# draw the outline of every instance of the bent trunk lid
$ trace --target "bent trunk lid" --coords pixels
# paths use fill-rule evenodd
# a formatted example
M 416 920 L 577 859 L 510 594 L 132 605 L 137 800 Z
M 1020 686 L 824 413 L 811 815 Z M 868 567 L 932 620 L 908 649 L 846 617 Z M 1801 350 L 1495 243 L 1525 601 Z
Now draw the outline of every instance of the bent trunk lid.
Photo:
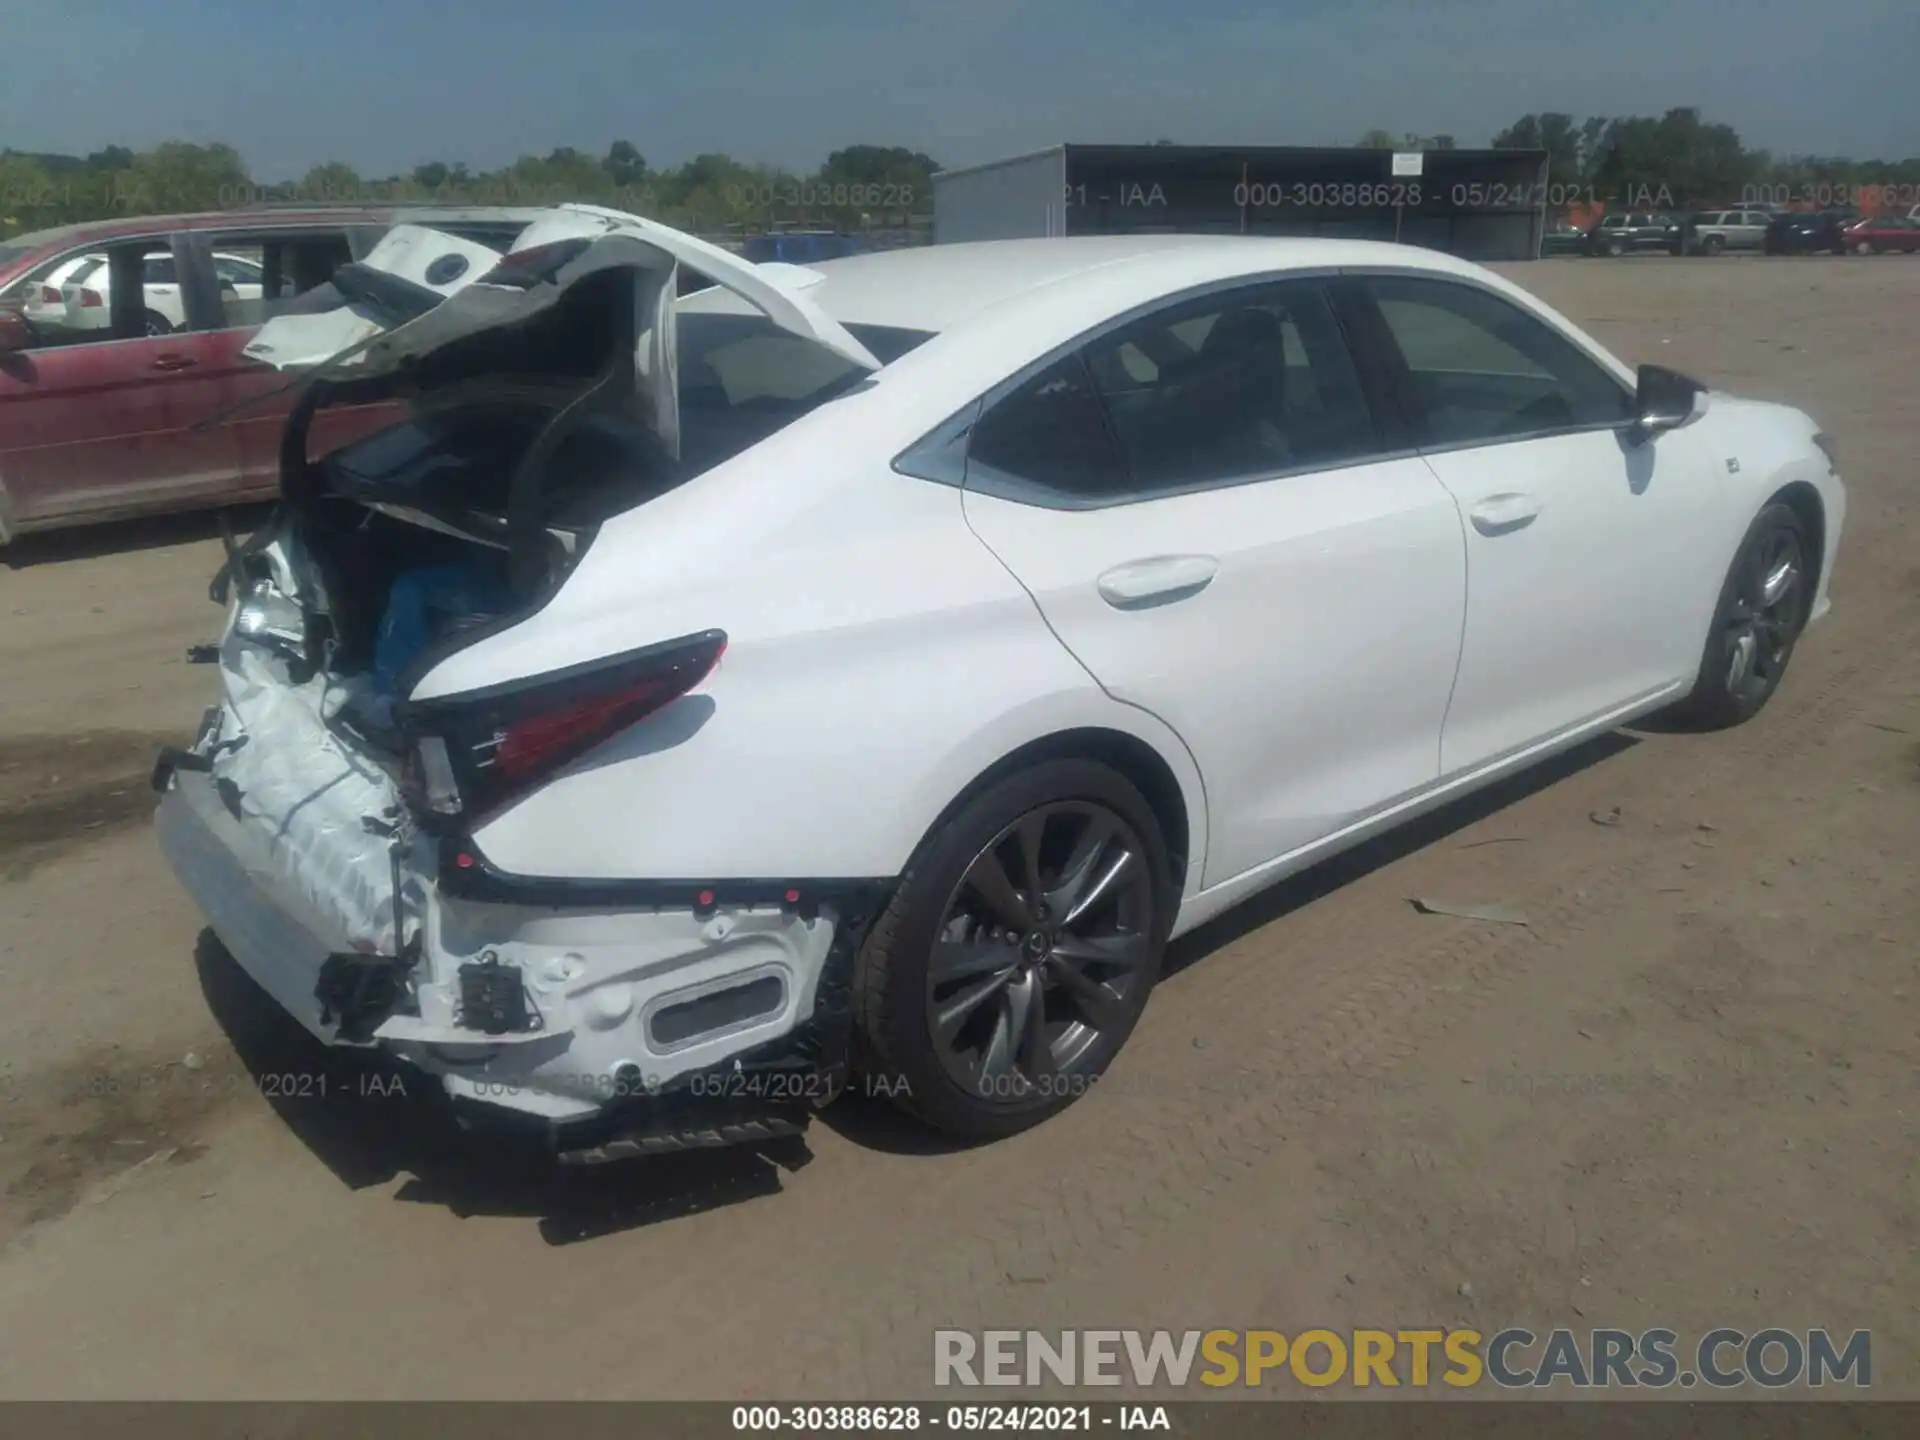
M 428 357 L 453 357 L 439 378 L 480 378 L 462 374 L 457 347 L 493 331 L 537 321 L 577 284 L 613 269 L 629 272 L 636 336 L 630 401 L 672 457 L 680 455 L 674 308 L 682 266 L 706 276 L 748 302 L 777 325 L 871 372 L 881 364 L 863 344 L 801 291 L 797 276 L 756 266 L 707 241 L 638 216 L 594 206 L 563 205 L 529 223 L 506 258 L 479 244 L 423 226 L 396 226 L 359 264 L 344 267 L 336 283 L 346 304 L 326 312 L 277 316 L 262 327 L 243 353 L 278 369 L 304 372 L 303 381 L 398 380 Z

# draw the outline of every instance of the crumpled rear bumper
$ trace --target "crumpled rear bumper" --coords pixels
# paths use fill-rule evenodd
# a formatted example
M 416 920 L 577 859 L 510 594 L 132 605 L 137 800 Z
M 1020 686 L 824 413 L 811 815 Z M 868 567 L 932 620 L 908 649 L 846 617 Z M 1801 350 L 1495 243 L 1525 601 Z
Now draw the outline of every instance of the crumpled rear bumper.
M 352 836 L 319 794 L 281 814 L 255 814 L 215 752 L 211 768 L 167 767 L 155 827 L 164 856 L 238 965 L 283 1009 L 323 1044 L 376 1046 L 436 1076 L 465 1116 L 541 1127 L 565 1157 L 589 1161 L 686 1148 L 751 1142 L 794 1132 L 844 1084 L 851 1031 L 851 956 L 865 925 L 861 915 L 829 906 L 805 916 L 772 905 L 696 915 L 691 910 L 575 911 L 474 902 L 442 896 L 422 858 L 433 842 L 411 841 L 393 862 L 388 839 Z M 373 873 L 364 846 L 390 864 L 405 897 L 397 944 L 390 911 L 327 905 L 314 869 Z M 527 1028 L 500 1034 L 476 1027 L 462 974 L 481 964 L 510 975 L 532 1018 Z M 335 973 L 343 964 L 392 975 L 393 993 L 376 1014 L 342 1015 Z M 330 866 L 329 845 L 353 850 Z
M 234 959 L 279 1005 L 319 1039 L 330 1044 L 337 1039 L 338 1026 L 324 1022 L 316 990 L 319 973 L 330 955 L 350 950 L 353 938 L 290 887 L 278 883 L 278 866 L 262 836 L 226 811 L 210 773 L 175 771 L 156 813 L 154 826 L 164 857 Z

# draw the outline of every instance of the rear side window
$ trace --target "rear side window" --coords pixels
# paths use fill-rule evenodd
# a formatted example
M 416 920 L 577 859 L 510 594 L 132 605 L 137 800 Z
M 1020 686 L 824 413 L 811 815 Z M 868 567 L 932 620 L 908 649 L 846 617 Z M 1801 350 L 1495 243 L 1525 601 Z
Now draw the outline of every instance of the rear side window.
M 1347 460 L 1378 449 L 1370 411 L 1331 308 L 1316 284 L 1287 284 L 1230 292 L 1140 322 L 1087 346 L 1088 363 L 1136 491 L 1150 492 L 1248 479 Z
M 221 307 L 220 328 L 252 328 L 280 314 L 301 313 L 303 297 L 315 297 L 315 308 L 336 308 L 340 300 L 329 284 L 335 271 L 353 258 L 346 230 L 220 233 L 210 237 Z
M 1457 445 L 1617 424 L 1631 419 L 1631 395 L 1606 370 L 1546 324 L 1498 296 L 1472 286 L 1441 280 L 1376 276 L 1365 283 L 1408 370 L 1426 444 Z
M 176 277 L 173 257 L 169 254 L 147 256 L 143 262 L 144 280 L 146 284 L 176 284 Z
M 698 409 L 772 409 L 789 411 L 812 408 L 860 381 L 867 371 L 813 341 L 781 329 L 763 315 L 680 313 L 676 338 L 682 405 Z M 846 328 L 883 364 L 890 364 L 931 337 L 925 332 L 889 327 L 853 325 Z
M 968 452 L 969 485 L 1033 493 L 1040 504 L 1052 496 L 1070 504 L 1111 503 L 1272 477 L 1356 459 L 1379 450 L 1371 411 L 1329 303 L 1316 282 L 1248 286 L 1164 309 L 1094 339 L 996 403 L 974 429 Z
M 1129 480 L 1083 355 L 1076 353 L 1049 367 L 991 408 L 977 424 L 968 444 L 968 483 L 981 479 L 980 468 L 1081 501 L 1118 497 L 1129 489 Z

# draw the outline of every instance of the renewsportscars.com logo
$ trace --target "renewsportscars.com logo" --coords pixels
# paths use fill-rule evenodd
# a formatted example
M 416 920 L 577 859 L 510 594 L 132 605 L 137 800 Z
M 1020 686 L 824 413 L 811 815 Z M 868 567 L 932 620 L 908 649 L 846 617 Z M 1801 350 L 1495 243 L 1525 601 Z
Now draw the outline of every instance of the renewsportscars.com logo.
M 1515 1326 L 1487 1335 L 1475 1330 L 1427 1327 L 1398 1329 L 1306 1330 L 1290 1336 L 1275 1330 L 1150 1331 L 1112 1330 L 934 1332 L 934 1377 L 936 1386 L 1162 1386 L 1255 1387 L 1291 1381 L 1304 1386 L 1502 1388 L 1644 1389 L 1847 1384 L 1863 1390 L 1871 1385 L 1871 1331 L 1853 1330 L 1842 1344 L 1827 1330 L 1713 1328 L 1686 1346 L 1672 1329 L 1576 1331 L 1557 1327 L 1542 1336 Z

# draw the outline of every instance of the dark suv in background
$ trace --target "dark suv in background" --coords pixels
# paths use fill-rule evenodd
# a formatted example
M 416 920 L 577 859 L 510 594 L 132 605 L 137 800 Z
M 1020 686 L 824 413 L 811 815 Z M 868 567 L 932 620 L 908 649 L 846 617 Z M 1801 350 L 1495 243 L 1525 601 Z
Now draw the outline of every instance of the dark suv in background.
M 1859 217 L 1854 207 L 1835 207 L 1815 212 L 1792 212 L 1776 216 L 1766 230 L 1762 248 L 1766 254 L 1846 253 L 1848 246 L 1846 227 Z
M 1675 216 L 1657 212 L 1615 212 L 1602 217 L 1587 231 L 1587 252 L 1592 255 L 1620 256 L 1633 252 L 1659 250 L 1678 255 L 1682 250 L 1681 224 Z

